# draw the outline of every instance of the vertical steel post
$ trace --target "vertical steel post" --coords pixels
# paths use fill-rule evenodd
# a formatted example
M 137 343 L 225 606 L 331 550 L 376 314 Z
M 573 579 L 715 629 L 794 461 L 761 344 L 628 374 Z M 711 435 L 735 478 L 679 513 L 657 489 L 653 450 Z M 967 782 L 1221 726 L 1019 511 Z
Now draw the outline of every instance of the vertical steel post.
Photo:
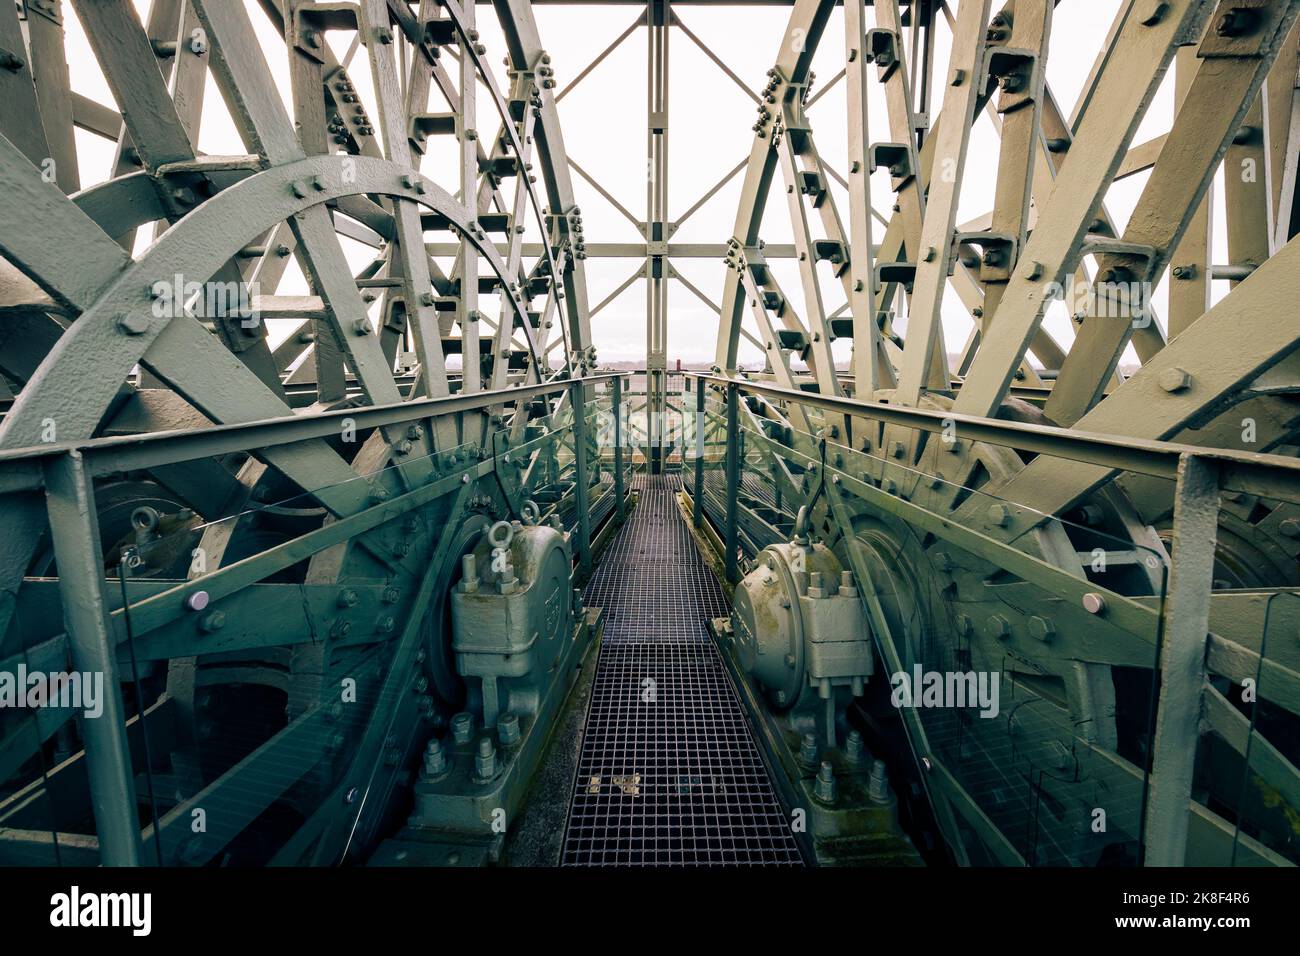
M 1180 458 L 1175 494 L 1172 565 L 1164 606 L 1160 659 L 1161 684 L 1156 715 L 1150 779 L 1144 814 L 1144 863 L 1148 866 L 1182 866 L 1185 860 L 1192 787 L 1200 725 L 1206 649 L 1219 505 L 1218 466 L 1186 453 Z
M 570 400 L 573 412 L 575 457 L 575 494 L 576 500 L 579 567 L 583 574 L 589 572 L 591 568 L 588 469 L 585 397 L 586 387 L 583 380 L 579 379 L 571 385 Z
M 622 377 L 616 376 L 612 381 L 614 424 L 614 461 L 616 506 L 618 519 L 622 520 L 625 516 L 625 495 L 623 461 L 622 417 Z
M 74 450 L 48 463 L 45 476 L 49 522 L 59 575 L 59 589 L 73 666 L 79 673 L 102 676 L 102 712 L 96 717 L 83 716 L 81 724 L 90 791 L 102 866 L 138 866 L 140 838 L 131 756 L 125 723 L 125 711 L 116 670 L 116 650 L 104 595 L 104 573 L 102 551 L 93 487 L 80 452 Z
M 647 273 L 647 433 L 649 469 L 652 474 L 662 473 L 664 466 L 664 432 L 667 413 L 666 388 L 667 376 L 666 325 L 669 273 L 667 243 L 669 238 L 668 177 L 669 44 L 672 15 L 667 0 L 648 0 L 646 15 L 648 41 L 647 62 L 647 215 L 646 219 Z
M 462 391 L 467 393 L 483 389 L 481 368 L 479 294 L 479 255 L 467 231 L 460 234 L 460 250 L 456 262 L 459 278 L 459 294 L 457 302 L 456 317 L 461 330 L 462 348 Z M 478 80 L 472 57 L 462 55 L 459 59 L 459 89 L 466 94 L 460 97 L 456 136 L 459 154 L 461 196 L 471 233 L 477 224 L 479 214 L 478 187 L 479 166 L 476 97 L 466 92 L 475 90 Z M 462 19 L 467 29 L 475 27 L 475 3 L 462 4 Z M 503 361 L 500 355 L 493 357 L 494 362 Z M 432 383 L 426 382 L 424 387 L 429 388 Z
M 694 480 L 694 525 L 698 528 L 703 526 L 703 488 L 706 420 L 705 385 L 703 379 L 697 377 L 694 381 L 696 392 L 696 406 L 695 439 L 696 456 Z
M 726 578 L 731 583 L 736 583 L 739 579 L 737 560 L 738 520 L 737 503 L 740 481 L 739 434 L 739 387 L 733 382 L 727 385 L 727 438 L 726 451 L 727 487 L 726 510 Z

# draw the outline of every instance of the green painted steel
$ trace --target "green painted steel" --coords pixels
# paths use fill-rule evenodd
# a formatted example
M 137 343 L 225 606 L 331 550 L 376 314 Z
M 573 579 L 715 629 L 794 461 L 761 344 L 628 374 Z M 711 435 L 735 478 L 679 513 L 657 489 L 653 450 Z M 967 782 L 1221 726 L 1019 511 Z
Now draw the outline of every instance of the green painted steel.
M 787 798 L 812 807 L 809 833 L 822 862 L 916 862 L 901 819 L 959 864 L 1298 864 L 1300 665 L 1291 639 L 1300 595 L 1300 317 L 1298 0 L 1123 2 L 1070 115 L 1056 102 L 1046 69 L 1064 13 L 1051 1 L 796 0 L 770 41 L 773 66 L 752 90 L 666 1 L 636 0 L 636 19 L 562 89 L 527 0 L 443 3 L 157 0 L 142 22 L 130 0 L 26 0 L 0 15 L 0 704 L 0 863 L 323 864 L 349 861 L 497 863 L 602 618 L 574 596 L 625 511 L 638 454 L 653 472 L 689 469 L 694 530 L 717 549 L 736 612 L 714 626 Z M 556 103 L 640 29 L 648 41 L 646 214 L 634 214 L 567 155 Z M 669 204 L 670 47 L 679 37 L 700 49 L 757 108 L 747 155 L 674 221 Z M 646 284 L 645 391 L 598 369 L 591 318 L 642 278 Z M 669 291 L 676 281 L 720 315 L 714 366 L 679 392 L 668 366 Z M 978 125 L 987 121 L 999 140 L 988 213 L 958 223 Z M 64 46 L 73 9 L 116 109 L 73 91 Z M 569 167 L 637 229 L 637 243 L 588 236 Z M 735 178 L 740 188 L 732 236 L 675 242 L 679 228 Z M 632 277 L 589 307 L 587 259 L 634 257 Z M 110 178 L 82 189 L 76 130 L 112 143 Z M 672 260 L 711 256 L 726 263 L 717 305 Z M 812 61 L 843 16 L 843 71 L 816 89 Z M 214 111 L 243 142 L 238 156 L 201 151 L 198 132 Z M 1167 129 L 1138 143 L 1170 67 L 1177 109 Z M 819 124 L 847 130 L 845 165 L 818 149 Z M 478 28 L 497 19 L 507 68 L 499 78 Z M 1112 216 L 1117 182 L 1145 176 L 1128 217 Z M 1005 696 L 952 703 L 965 678 Z M 844 115 L 826 118 L 822 97 L 842 80 Z M 781 186 L 787 223 L 764 222 Z M 797 287 L 781 288 L 779 260 L 798 272 Z M 1151 300 L 1168 278 L 1167 322 Z M 1225 234 L 1211 221 L 1222 188 Z

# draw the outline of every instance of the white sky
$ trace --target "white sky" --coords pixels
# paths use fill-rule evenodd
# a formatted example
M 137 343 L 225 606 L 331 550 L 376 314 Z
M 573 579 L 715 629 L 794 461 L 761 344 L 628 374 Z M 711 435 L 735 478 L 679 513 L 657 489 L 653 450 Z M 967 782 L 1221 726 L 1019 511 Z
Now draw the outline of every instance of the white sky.
M 577 86 L 559 105 L 568 154 L 638 218 L 646 217 L 647 33 L 641 27 Z M 669 213 L 679 216 L 749 152 L 756 107 L 683 32 L 671 31 L 669 59 Z M 775 56 L 790 9 L 782 7 L 739 8 L 721 5 L 681 7 L 678 18 L 744 81 L 761 88 Z M 1121 0 L 1065 0 L 1055 11 L 1047 79 L 1068 117 Z M 560 90 L 639 15 L 637 6 L 567 8 L 541 5 L 535 12 L 543 42 L 551 57 Z M 592 320 L 593 337 L 602 361 L 643 360 L 645 352 L 646 283 L 638 281 Z M 718 317 L 681 283 L 672 282 L 669 293 L 668 357 L 690 362 L 713 358 Z M 998 139 L 988 119 L 980 120 L 973 135 L 957 219 L 962 223 L 989 210 L 997 171 Z M 673 237 L 674 242 L 724 242 L 732 232 L 743 173 L 735 178 L 687 221 Z M 844 85 L 840 83 L 809 111 L 818 149 L 829 165 L 843 174 L 847 147 Z M 588 242 L 638 242 L 637 231 L 577 173 L 572 176 Z M 67 8 L 67 50 L 73 89 L 106 105 L 114 102 L 70 4 Z M 245 150 L 210 76 L 198 144 L 207 153 L 239 153 Z M 229 0 L 246 3 L 273 74 L 291 112 L 285 47 L 254 0 Z M 636 260 L 587 259 L 589 299 L 593 307 L 630 275 Z M 820 89 L 844 66 L 843 15 L 835 12 L 813 63 Z M 107 177 L 113 154 L 112 143 L 77 131 L 83 188 Z M 720 302 L 725 269 L 719 259 L 673 259 L 678 271 L 715 302 Z M 1172 69 L 1134 142 L 1140 143 L 1167 130 L 1173 117 Z M 1107 206 L 1122 230 L 1148 177 L 1142 173 L 1112 187 Z M 478 6 L 479 28 L 504 91 L 504 44 L 492 7 Z M 771 244 L 792 241 L 783 192 L 774 188 L 764 219 L 763 237 Z M 961 349 L 971 322 L 952 292 L 944 304 L 944 323 L 949 351 Z M 443 148 L 424 158 L 423 171 L 453 193 L 458 187 L 452 151 Z M 874 142 L 890 139 L 881 86 L 872 82 L 868 121 Z M 773 263 L 778 280 L 804 316 L 796 263 L 786 260 Z M 1047 327 L 1065 345 L 1072 338 L 1063 305 L 1058 302 L 1048 316 Z M 349 71 L 369 112 L 375 112 L 361 53 Z M 843 294 L 827 267 L 821 267 L 824 298 L 828 311 L 842 304 Z M 884 170 L 872 180 L 873 204 L 884 212 L 893 201 Z M 950 36 L 940 22 L 934 76 L 944 77 Z M 1215 262 L 1227 261 L 1220 202 L 1215 205 Z M 295 266 L 290 268 L 278 292 L 301 295 L 307 285 Z M 486 137 L 497 124 L 487 95 L 479 95 L 480 126 Z M 369 259 L 369 249 L 344 242 L 351 261 L 358 268 Z M 834 182 L 830 187 L 842 217 L 847 223 L 848 195 Z M 1168 288 L 1162 283 L 1153 301 L 1163 321 Z M 330 43 L 341 56 L 352 35 L 330 34 Z M 938 86 L 931 109 L 938 112 L 944 87 Z M 149 0 L 134 0 L 143 22 Z M 1227 283 L 1215 282 L 1215 299 L 1227 292 Z M 759 358 L 751 348 L 741 361 Z M 876 242 L 884 230 L 876 223 Z

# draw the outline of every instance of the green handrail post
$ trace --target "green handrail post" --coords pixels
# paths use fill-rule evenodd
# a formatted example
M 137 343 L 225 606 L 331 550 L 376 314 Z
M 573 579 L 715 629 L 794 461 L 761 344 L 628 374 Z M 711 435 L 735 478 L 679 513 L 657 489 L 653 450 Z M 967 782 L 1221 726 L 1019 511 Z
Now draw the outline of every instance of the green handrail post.
M 727 418 L 726 471 L 727 476 L 726 523 L 726 579 L 733 584 L 739 580 L 737 557 L 737 546 L 738 496 L 740 480 L 739 439 L 739 385 L 731 381 L 727 386 L 726 404 Z

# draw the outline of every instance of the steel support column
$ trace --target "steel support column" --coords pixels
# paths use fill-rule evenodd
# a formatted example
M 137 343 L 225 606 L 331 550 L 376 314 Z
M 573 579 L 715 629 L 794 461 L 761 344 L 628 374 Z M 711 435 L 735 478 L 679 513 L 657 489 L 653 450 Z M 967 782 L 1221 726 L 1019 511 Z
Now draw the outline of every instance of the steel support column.
M 617 516 L 620 521 L 626 516 L 623 462 L 623 442 L 622 419 L 623 414 L 622 381 L 621 377 L 615 377 L 612 381 L 612 400 L 613 406 L 615 493 Z
M 583 381 L 577 381 L 571 387 L 570 400 L 573 416 L 573 433 L 575 452 L 575 499 L 577 514 L 577 527 L 579 566 L 583 575 L 587 574 L 591 567 L 591 543 L 589 509 L 589 485 L 587 451 L 586 404 L 586 389 Z
M 663 436 L 666 413 L 666 321 L 668 288 L 667 249 L 668 234 L 667 185 L 668 131 L 668 66 L 670 13 L 668 0 L 649 0 L 647 7 L 648 46 L 647 219 L 645 226 L 648 254 L 646 265 L 647 293 L 647 454 L 651 473 L 660 473 L 663 468 Z
M 1144 823 L 1145 864 L 1149 866 L 1181 866 L 1185 862 L 1188 816 L 1200 729 L 1202 694 L 1206 674 L 1205 661 L 1219 504 L 1219 478 L 1217 465 L 1186 453 L 1179 462 L 1174 515 L 1172 569 L 1165 601 L 1160 652 L 1160 688 Z
M 102 676 L 102 711 L 97 717 L 83 717 L 80 725 L 85 744 L 85 757 L 102 866 L 134 866 L 139 864 L 140 838 L 131 756 L 125 725 L 125 711 L 117 676 L 115 643 L 110 630 L 103 589 L 104 577 L 101 542 L 92 484 L 81 452 L 74 450 L 47 463 L 45 475 L 49 523 L 60 580 L 64 622 L 68 632 L 73 668 L 82 674 Z
M 694 478 L 693 507 L 694 507 L 693 520 L 694 526 L 698 528 L 703 526 L 703 490 L 706 420 L 705 387 L 703 380 L 695 379 L 693 384 L 696 392 L 695 443 L 696 456 Z
M 728 383 L 726 395 L 727 430 L 726 459 L 726 577 L 729 583 L 736 583 L 739 579 L 737 560 L 738 522 L 737 506 L 740 483 L 739 426 L 739 389 L 737 383 Z

